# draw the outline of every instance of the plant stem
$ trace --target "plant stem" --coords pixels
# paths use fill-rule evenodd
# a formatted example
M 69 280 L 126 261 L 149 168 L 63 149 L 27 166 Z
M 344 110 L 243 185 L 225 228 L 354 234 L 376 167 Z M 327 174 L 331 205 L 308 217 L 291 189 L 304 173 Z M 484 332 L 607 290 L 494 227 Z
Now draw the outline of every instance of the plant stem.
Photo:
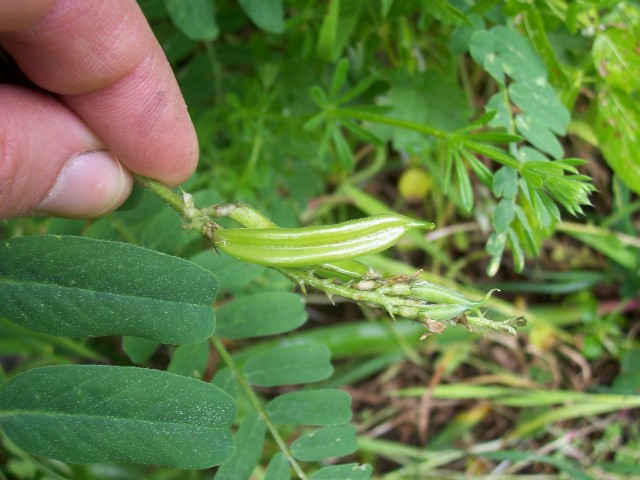
M 243 373 L 237 365 L 218 337 L 212 335 L 211 340 L 212 343 L 234 375 L 250 401 L 265 423 L 276 443 L 289 463 L 300 479 L 307 480 L 307 476 L 293 457 L 288 447 L 275 426 L 269 417 L 261 402 L 246 379 Z
M 187 193 L 180 195 L 156 180 L 149 179 L 135 174 L 134 177 L 139 184 L 152 192 L 161 199 L 169 206 L 180 214 L 185 223 L 185 227 L 196 231 L 206 238 L 211 238 L 206 228 L 211 222 L 208 216 L 194 205 L 191 195 Z
M 166 203 L 172 208 L 182 215 L 185 213 L 185 203 L 183 197 L 179 195 L 161 183 L 157 181 L 144 177 L 138 175 L 134 175 L 135 180 L 142 186 L 152 192 Z

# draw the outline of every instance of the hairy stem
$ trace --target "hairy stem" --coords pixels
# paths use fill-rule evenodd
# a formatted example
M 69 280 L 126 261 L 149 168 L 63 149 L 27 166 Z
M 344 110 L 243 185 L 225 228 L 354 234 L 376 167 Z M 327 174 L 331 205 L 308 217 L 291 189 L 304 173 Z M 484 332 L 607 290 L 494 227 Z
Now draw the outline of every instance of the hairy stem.
M 142 186 L 152 192 L 180 214 L 183 215 L 185 210 L 185 203 L 183 197 L 179 195 L 161 183 L 157 181 L 144 177 L 138 175 L 134 175 L 135 180 Z

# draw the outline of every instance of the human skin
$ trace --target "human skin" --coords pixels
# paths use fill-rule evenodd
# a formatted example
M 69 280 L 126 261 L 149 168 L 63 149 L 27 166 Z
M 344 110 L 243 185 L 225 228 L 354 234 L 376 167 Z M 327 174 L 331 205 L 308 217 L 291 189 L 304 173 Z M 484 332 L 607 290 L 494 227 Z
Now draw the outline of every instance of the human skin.
M 197 139 L 183 99 L 169 64 L 136 2 L 132 0 L 10 0 L 0 2 L 0 45 L 16 62 L 21 70 L 39 89 L 0 84 L 0 219 L 33 213 L 85 218 L 98 216 L 117 208 L 128 196 L 132 183 L 131 172 L 156 179 L 170 186 L 180 184 L 194 172 L 198 155 Z

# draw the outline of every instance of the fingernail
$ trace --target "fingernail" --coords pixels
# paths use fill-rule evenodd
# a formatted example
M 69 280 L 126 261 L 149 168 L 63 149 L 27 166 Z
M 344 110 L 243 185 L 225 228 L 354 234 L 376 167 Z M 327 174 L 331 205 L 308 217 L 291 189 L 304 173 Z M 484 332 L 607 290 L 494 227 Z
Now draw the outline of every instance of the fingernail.
M 44 213 L 67 217 L 88 218 L 100 216 L 117 208 L 128 196 L 132 186 L 132 177 L 121 165 L 114 156 L 105 151 L 101 150 L 77 155 L 69 159 L 61 171 L 53 187 L 47 196 L 36 209 L 36 213 Z

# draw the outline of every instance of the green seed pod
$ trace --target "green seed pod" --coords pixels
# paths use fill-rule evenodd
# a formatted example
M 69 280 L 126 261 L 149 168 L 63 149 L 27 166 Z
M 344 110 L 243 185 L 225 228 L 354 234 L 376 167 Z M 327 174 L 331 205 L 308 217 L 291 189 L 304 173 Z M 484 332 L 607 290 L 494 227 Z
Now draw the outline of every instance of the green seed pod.
M 412 219 L 399 214 L 384 214 L 332 225 L 296 228 L 292 229 L 286 228 L 243 228 L 219 230 L 216 235 L 221 241 L 255 245 L 280 247 L 285 246 L 289 247 L 298 246 L 308 247 L 342 243 L 347 239 L 362 238 L 369 235 L 377 235 L 381 232 L 387 231 L 391 234 L 394 228 L 403 233 L 415 228 L 433 229 L 433 224 Z
M 379 252 L 393 245 L 407 232 L 416 228 L 431 228 L 433 224 L 418 221 L 396 214 L 387 214 L 328 226 L 299 228 L 295 229 L 277 228 L 262 228 L 218 229 L 212 234 L 217 248 L 231 256 L 248 262 L 279 267 L 304 267 L 344 261 L 360 256 Z

